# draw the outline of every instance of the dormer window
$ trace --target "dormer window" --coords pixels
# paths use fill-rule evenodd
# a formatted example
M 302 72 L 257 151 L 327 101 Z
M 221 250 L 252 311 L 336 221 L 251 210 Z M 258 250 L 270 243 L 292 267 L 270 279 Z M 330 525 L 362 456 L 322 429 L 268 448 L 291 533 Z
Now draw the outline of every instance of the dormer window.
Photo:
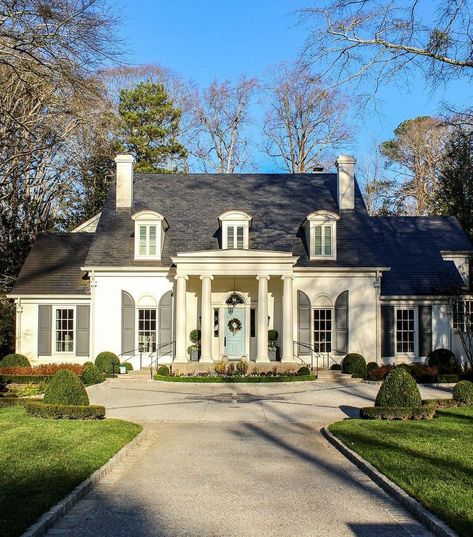
M 222 234 L 222 249 L 249 249 L 249 231 L 251 220 L 251 216 L 242 211 L 228 211 L 219 216 Z
M 339 218 L 338 214 L 327 211 L 315 211 L 307 216 L 305 226 L 306 234 L 306 238 L 309 250 L 310 260 L 336 260 L 336 223 Z
M 161 260 L 161 255 L 165 232 L 169 227 L 164 217 L 158 213 L 153 211 L 140 211 L 131 217 L 135 222 L 135 253 L 134 258 L 138 260 Z

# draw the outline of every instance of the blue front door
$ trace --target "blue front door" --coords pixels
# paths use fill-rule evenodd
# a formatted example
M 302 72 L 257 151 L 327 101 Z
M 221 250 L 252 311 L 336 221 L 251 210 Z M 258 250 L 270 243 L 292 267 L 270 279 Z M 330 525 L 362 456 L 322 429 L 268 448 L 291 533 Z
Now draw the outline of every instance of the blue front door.
M 231 309 L 225 308 L 224 338 L 225 336 L 224 345 L 224 353 L 230 357 L 240 357 L 245 354 L 246 327 L 245 324 L 246 321 L 244 308 L 237 308 Z

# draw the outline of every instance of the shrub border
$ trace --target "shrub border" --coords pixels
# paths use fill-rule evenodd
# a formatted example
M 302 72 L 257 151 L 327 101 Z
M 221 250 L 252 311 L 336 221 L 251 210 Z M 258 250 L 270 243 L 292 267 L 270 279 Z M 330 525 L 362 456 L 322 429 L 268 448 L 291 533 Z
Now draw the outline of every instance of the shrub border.
M 21 397 L 0 397 L 0 408 L 6 408 L 14 406 L 24 406 L 28 403 L 36 403 L 42 400 L 41 399 Z
M 422 406 L 400 407 L 366 407 L 360 408 L 360 418 L 363 419 L 400 420 L 420 420 L 431 419 L 435 416 L 436 406 L 431 404 L 423 404 Z
M 104 406 L 92 405 L 73 405 L 49 404 L 39 401 L 31 402 L 25 403 L 25 407 L 27 414 L 33 417 L 51 419 L 69 419 L 86 420 L 93 419 L 93 420 L 105 418 L 106 410 Z
M 54 375 L 2 375 L 0 372 L 0 379 L 6 382 L 14 383 L 19 384 L 37 383 L 44 382 L 50 382 Z
M 249 376 L 242 377 L 242 376 L 225 377 L 209 376 L 170 376 L 154 375 L 154 380 L 160 381 L 171 382 L 204 383 L 275 383 L 280 382 L 315 381 L 318 377 L 315 375 L 303 375 L 281 376 L 262 377 L 256 376 L 255 377 Z
M 50 528 L 62 518 L 96 485 L 118 464 L 138 445 L 144 440 L 146 434 L 143 429 L 140 433 L 121 449 L 102 466 L 99 468 L 75 488 L 63 499 L 45 513 L 23 533 L 21 537 L 41 537 Z

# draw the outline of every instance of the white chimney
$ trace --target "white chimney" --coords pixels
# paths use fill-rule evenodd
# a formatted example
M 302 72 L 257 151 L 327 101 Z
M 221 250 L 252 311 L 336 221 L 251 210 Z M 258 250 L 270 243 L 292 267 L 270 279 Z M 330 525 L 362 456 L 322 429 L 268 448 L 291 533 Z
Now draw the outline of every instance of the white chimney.
M 133 199 L 133 168 L 135 160 L 132 155 L 126 155 L 117 155 L 114 160 L 116 164 L 116 208 L 131 208 Z
M 339 210 L 354 209 L 355 193 L 355 178 L 354 173 L 356 160 L 353 156 L 345 155 L 340 155 L 337 159 L 336 163 L 337 171 L 337 190 Z

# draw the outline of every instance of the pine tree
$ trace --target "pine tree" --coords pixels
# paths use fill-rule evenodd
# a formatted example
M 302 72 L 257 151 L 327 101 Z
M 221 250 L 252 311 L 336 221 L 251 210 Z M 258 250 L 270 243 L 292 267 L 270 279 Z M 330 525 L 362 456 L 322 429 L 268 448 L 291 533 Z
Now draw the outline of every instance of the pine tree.
M 122 151 L 128 152 L 134 155 L 136 159 L 135 171 L 141 173 L 176 173 L 184 167 L 187 152 L 185 147 L 178 141 L 181 115 L 181 110 L 176 107 L 162 84 L 151 82 L 141 82 L 133 89 L 120 91 L 119 114 L 122 121 L 122 127 L 119 139 Z

